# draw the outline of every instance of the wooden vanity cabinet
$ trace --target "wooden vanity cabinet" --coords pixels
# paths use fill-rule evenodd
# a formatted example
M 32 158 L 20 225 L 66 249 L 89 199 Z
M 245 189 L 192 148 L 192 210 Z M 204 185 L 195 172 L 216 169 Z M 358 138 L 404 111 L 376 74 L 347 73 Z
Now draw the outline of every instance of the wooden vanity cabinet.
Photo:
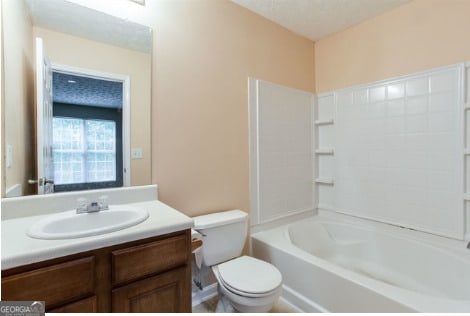
M 46 302 L 46 312 L 191 312 L 191 246 L 190 229 L 179 232 L 94 250 L 10 269 L 2 271 L 2 300 L 37 300 Z
M 188 312 L 181 303 L 184 293 L 185 281 L 183 268 L 178 268 L 168 272 L 120 287 L 112 291 L 112 312 L 123 312 L 128 313 L 133 312 L 144 313 L 151 310 L 153 312 Z
M 50 313 L 96 313 L 98 312 L 97 307 L 97 299 L 96 295 L 91 297 L 87 298 L 74 302 L 52 309 L 48 309 L 47 312 Z

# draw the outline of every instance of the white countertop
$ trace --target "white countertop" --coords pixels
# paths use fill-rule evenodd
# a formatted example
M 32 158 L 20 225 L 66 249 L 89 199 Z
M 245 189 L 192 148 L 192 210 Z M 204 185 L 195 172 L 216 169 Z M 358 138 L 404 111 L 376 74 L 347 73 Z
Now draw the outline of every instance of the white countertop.
M 73 239 L 51 240 L 44 240 L 31 238 L 26 233 L 30 226 L 38 220 L 50 215 L 29 216 L 5 220 L 1 222 L 1 268 L 2 270 L 64 256 L 132 241 L 179 231 L 189 229 L 193 226 L 193 220 L 189 217 L 157 200 L 143 202 L 129 203 L 127 205 L 143 208 L 149 212 L 149 218 L 141 223 L 131 227 L 117 231 L 100 235 Z

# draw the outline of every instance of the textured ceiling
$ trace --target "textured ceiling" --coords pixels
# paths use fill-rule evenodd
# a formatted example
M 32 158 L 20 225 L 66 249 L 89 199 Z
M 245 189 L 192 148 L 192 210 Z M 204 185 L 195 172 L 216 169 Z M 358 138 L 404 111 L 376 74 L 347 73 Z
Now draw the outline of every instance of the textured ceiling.
M 142 25 L 123 19 L 118 18 L 68 1 L 60 0 L 26 0 L 31 14 L 34 25 L 45 28 L 104 43 L 134 50 L 150 53 L 152 49 L 152 31 L 149 27 Z
M 295 33 L 303 36 L 315 41 L 333 33 L 340 31 L 399 6 L 411 1 L 412 0 L 230 0 L 235 3 L 248 9 L 290 30 Z
M 110 81 L 55 72 L 53 74 L 53 101 L 60 103 L 111 108 L 122 108 L 123 90 L 123 86 L 121 82 Z

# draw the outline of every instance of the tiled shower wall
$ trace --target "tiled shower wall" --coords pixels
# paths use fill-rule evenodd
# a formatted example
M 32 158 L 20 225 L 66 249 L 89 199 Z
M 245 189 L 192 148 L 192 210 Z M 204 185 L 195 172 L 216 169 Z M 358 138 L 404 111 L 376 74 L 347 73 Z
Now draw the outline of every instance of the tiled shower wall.
M 464 105 L 463 99 L 464 65 L 456 65 L 384 81 L 336 91 L 318 96 L 315 125 L 316 149 L 316 189 L 319 207 L 366 218 L 373 219 L 460 239 L 464 236 L 465 207 L 469 210 L 469 197 L 470 161 L 468 149 L 470 145 L 470 135 L 468 130 L 469 114 Z M 465 184 L 464 169 L 468 180 Z
M 250 188 L 250 220 L 252 225 L 267 223 L 291 215 L 313 210 L 315 205 L 313 193 L 313 162 L 312 158 L 313 146 L 313 135 L 312 126 L 314 97 L 311 93 L 290 88 L 259 80 L 250 78 L 250 167 L 251 171 Z
M 470 90 L 469 69 L 460 64 L 388 80 L 320 94 L 314 107 L 311 94 L 250 78 L 250 115 L 251 225 L 264 223 L 313 208 L 325 209 L 411 228 L 453 238 L 470 240 L 470 107 L 466 95 Z

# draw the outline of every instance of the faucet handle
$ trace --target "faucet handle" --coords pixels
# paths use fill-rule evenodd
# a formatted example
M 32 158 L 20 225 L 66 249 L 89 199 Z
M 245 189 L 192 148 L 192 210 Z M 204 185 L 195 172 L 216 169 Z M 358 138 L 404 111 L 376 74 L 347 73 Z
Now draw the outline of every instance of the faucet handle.
M 86 211 L 88 206 L 87 205 L 87 199 L 83 197 L 79 198 L 77 198 L 76 203 L 76 210 L 77 214 L 82 213 Z
M 99 203 L 101 207 L 102 210 L 107 210 L 109 209 L 108 200 L 108 196 L 106 195 L 104 195 L 99 197 Z

